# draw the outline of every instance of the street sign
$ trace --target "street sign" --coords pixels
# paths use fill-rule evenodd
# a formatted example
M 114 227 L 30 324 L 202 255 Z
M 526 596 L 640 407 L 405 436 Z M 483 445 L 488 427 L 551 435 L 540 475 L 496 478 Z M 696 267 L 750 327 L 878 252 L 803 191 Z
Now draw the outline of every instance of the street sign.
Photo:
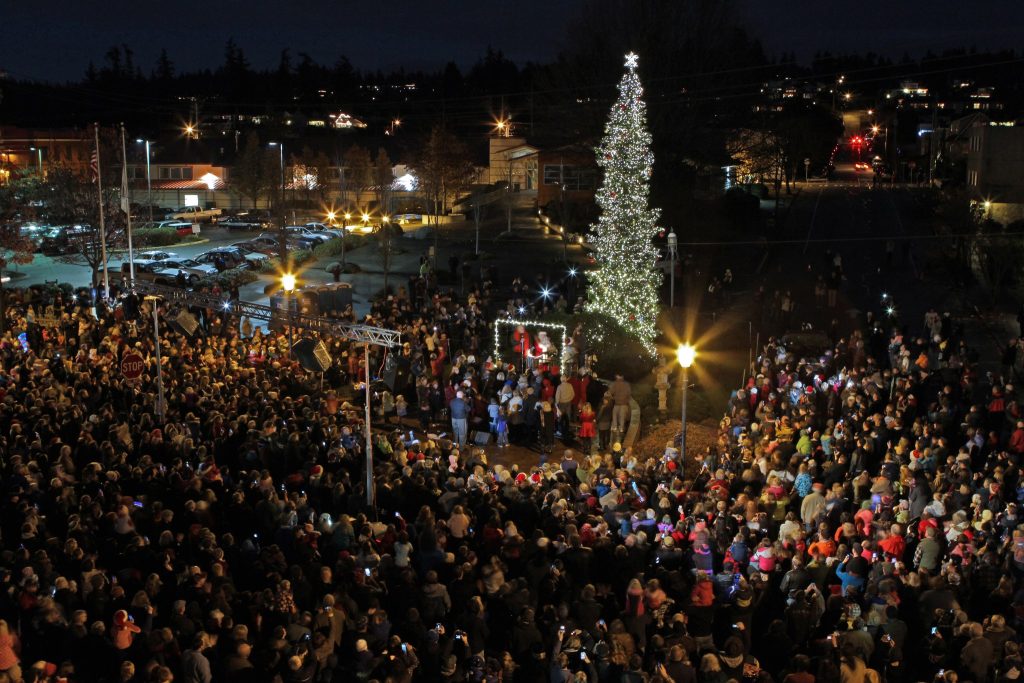
M 123 356 L 120 366 L 123 377 L 127 380 L 132 381 L 138 380 L 141 376 L 145 365 L 145 360 L 141 355 L 134 351 L 130 351 Z

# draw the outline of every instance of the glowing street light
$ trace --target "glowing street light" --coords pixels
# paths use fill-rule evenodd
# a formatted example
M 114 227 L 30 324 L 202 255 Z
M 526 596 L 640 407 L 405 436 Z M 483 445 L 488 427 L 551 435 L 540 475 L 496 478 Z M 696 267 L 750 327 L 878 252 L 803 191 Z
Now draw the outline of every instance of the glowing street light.
M 288 357 L 291 359 L 293 344 L 292 303 L 292 294 L 296 286 L 296 276 L 291 273 L 284 273 L 281 277 L 281 284 L 282 288 L 285 293 L 285 298 L 288 332 Z
M 362 213 L 361 218 L 362 222 L 365 223 L 369 222 L 370 218 L 369 214 L 365 213 Z
M 687 343 L 679 345 L 677 349 L 677 359 L 683 369 L 687 369 L 691 367 L 695 359 L 697 353 L 695 347 Z
M 697 354 L 695 347 L 688 343 L 683 343 L 678 346 L 676 351 L 677 359 L 682 369 L 681 419 L 680 462 L 685 457 L 686 445 L 686 415 L 687 399 L 688 377 L 688 370 L 692 366 Z

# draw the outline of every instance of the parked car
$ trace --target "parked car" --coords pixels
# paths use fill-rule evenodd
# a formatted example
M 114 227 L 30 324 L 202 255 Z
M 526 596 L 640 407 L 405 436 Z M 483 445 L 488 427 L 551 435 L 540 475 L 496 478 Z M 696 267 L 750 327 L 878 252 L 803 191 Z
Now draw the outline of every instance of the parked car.
M 195 232 L 194 226 L 197 224 L 187 220 L 162 220 L 164 221 L 147 222 L 134 227 L 135 229 L 144 230 L 162 229 L 169 228 L 173 229 L 180 235 L 184 236 Z
M 157 281 L 157 272 L 160 268 L 159 262 L 155 261 L 148 262 L 136 261 L 134 267 L 135 275 L 135 279 L 147 281 Z M 124 278 L 130 277 L 131 271 L 131 265 L 127 260 L 120 265 L 120 270 Z
M 376 233 L 380 229 L 380 225 L 371 223 L 361 223 L 349 224 L 345 225 L 345 229 L 352 234 L 358 234 L 367 235 Z
M 311 221 L 303 224 L 304 226 L 313 230 L 319 233 L 324 233 L 332 235 L 334 237 L 344 237 L 345 231 L 339 226 L 331 226 L 321 222 Z
M 39 250 L 45 255 L 62 255 L 78 251 L 98 239 L 97 229 L 87 225 L 64 226 L 54 227 L 47 230 L 39 241 Z
M 194 257 L 197 262 L 214 266 L 219 272 L 225 270 L 248 265 L 244 255 L 236 251 L 223 251 L 219 249 L 214 249 Z
M 232 216 L 219 218 L 217 222 L 219 226 L 232 230 L 266 230 L 272 227 L 272 218 L 268 212 L 260 210 L 243 210 L 235 212 Z
M 180 258 L 177 253 L 160 250 L 146 250 L 148 251 L 137 252 L 135 255 L 135 259 L 136 263 L 145 261 L 146 262 L 163 261 L 163 260 Z
M 194 222 L 199 222 L 208 221 L 221 214 L 221 209 L 217 208 L 204 209 L 197 206 L 189 206 L 167 211 L 164 216 L 165 220 L 190 220 Z
M 336 237 L 333 234 L 319 231 L 307 226 L 287 226 L 285 229 L 289 236 L 307 239 L 316 242 L 316 244 L 322 244 Z
M 308 237 L 289 234 L 287 240 L 287 248 L 290 250 L 308 250 L 314 248 L 319 242 Z M 271 240 L 275 246 L 279 243 L 277 234 L 273 233 L 261 233 L 257 239 Z
M 255 268 L 268 259 L 267 255 L 254 251 L 248 253 L 240 247 L 234 246 L 227 247 L 217 247 L 197 256 L 195 260 L 201 263 L 216 265 L 218 258 L 223 262 L 225 269 L 241 267 Z
M 183 272 L 188 282 L 193 285 L 197 283 L 203 277 L 217 274 L 217 268 L 211 264 L 201 263 L 193 259 L 179 258 L 160 261 L 153 264 L 155 274 L 159 276 L 176 278 L 179 272 Z
M 276 241 L 259 240 L 257 237 L 252 239 L 233 243 L 230 246 L 249 252 L 262 254 L 269 257 L 275 256 L 278 253 Z
M 167 210 L 161 207 L 155 205 L 137 204 L 131 204 L 131 214 L 133 219 L 140 219 L 149 220 L 154 217 L 164 216 Z

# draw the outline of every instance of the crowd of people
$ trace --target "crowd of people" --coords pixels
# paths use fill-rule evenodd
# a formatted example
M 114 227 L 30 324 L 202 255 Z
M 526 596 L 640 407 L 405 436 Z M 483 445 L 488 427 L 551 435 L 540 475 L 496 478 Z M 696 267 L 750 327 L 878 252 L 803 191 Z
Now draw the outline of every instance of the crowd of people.
M 622 376 L 604 382 L 591 368 L 562 373 L 558 363 L 532 368 L 489 362 L 488 283 L 459 298 L 427 281 L 375 304 L 366 322 L 401 330 L 404 346 L 390 357 L 328 339 L 334 363 L 325 376 L 301 370 L 281 333 L 221 321 L 222 311 L 203 311 L 195 336 L 165 325 L 160 340 L 165 401 L 158 405 L 151 306 L 166 304 L 123 297 L 117 305 L 94 307 L 87 297 L 48 299 L 60 322 L 40 325 L 40 299 L 8 291 L 0 357 L 0 541 L 0 681 L 283 681 L 546 681 L 714 683 L 743 682 L 1014 681 L 1024 672 L 1017 637 L 1024 614 L 1024 532 L 1019 528 L 1024 421 L 1013 384 L 977 370 L 977 360 L 950 319 L 887 329 L 873 319 L 829 349 L 802 358 L 772 339 L 745 385 L 730 397 L 715 446 L 681 455 L 676 440 L 654 454 L 623 447 L 632 389 Z M 374 383 L 373 490 L 368 493 L 359 382 L 366 364 L 386 381 Z M 496 465 L 496 446 L 476 447 L 473 432 L 492 432 L 542 452 L 530 463 Z M 138 382 L 121 377 L 119 360 L 132 349 L 147 360 Z

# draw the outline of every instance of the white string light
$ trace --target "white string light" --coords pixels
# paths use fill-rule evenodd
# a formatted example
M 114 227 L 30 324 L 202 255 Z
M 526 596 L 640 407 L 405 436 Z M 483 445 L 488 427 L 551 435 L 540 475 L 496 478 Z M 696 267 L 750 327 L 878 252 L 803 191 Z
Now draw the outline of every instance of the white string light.
M 499 327 L 504 326 L 527 326 L 539 328 L 543 331 L 548 331 L 543 328 L 560 329 L 562 333 L 562 346 L 560 350 L 560 370 L 563 375 L 570 371 L 566 364 L 566 358 L 565 349 L 568 344 L 567 325 L 540 321 L 522 320 L 509 317 L 496 319 L 494 323 L 494 362 L 497 367 L 502 364 L 500 352 L 500 342 Z
M 646 113 L 642 87 L 636 71 L 637 56 L 631 52 L 626 58 L 626 70 L 619 84 L 619 99 L 611 109 L 602 141 L 596 151 L 598 165 L 604 169 L 604 176 L 595 198 L 601 212 L 594 228 L 598 269 L 592 273 L 587 310 L 607 315 L 621 328 L 636 337 L 647 351 L 653 355 L 659 306 L 658 292 L 663 275 L 653 267 L 658 254 L 652 240 L 658 230 L 659 210 L 649 206 L 649 184 L 654 158 L 650 149 L 651 136 L 647 128 Z M 604 335 L 595 329 L 595 336 L 599 341 Z

